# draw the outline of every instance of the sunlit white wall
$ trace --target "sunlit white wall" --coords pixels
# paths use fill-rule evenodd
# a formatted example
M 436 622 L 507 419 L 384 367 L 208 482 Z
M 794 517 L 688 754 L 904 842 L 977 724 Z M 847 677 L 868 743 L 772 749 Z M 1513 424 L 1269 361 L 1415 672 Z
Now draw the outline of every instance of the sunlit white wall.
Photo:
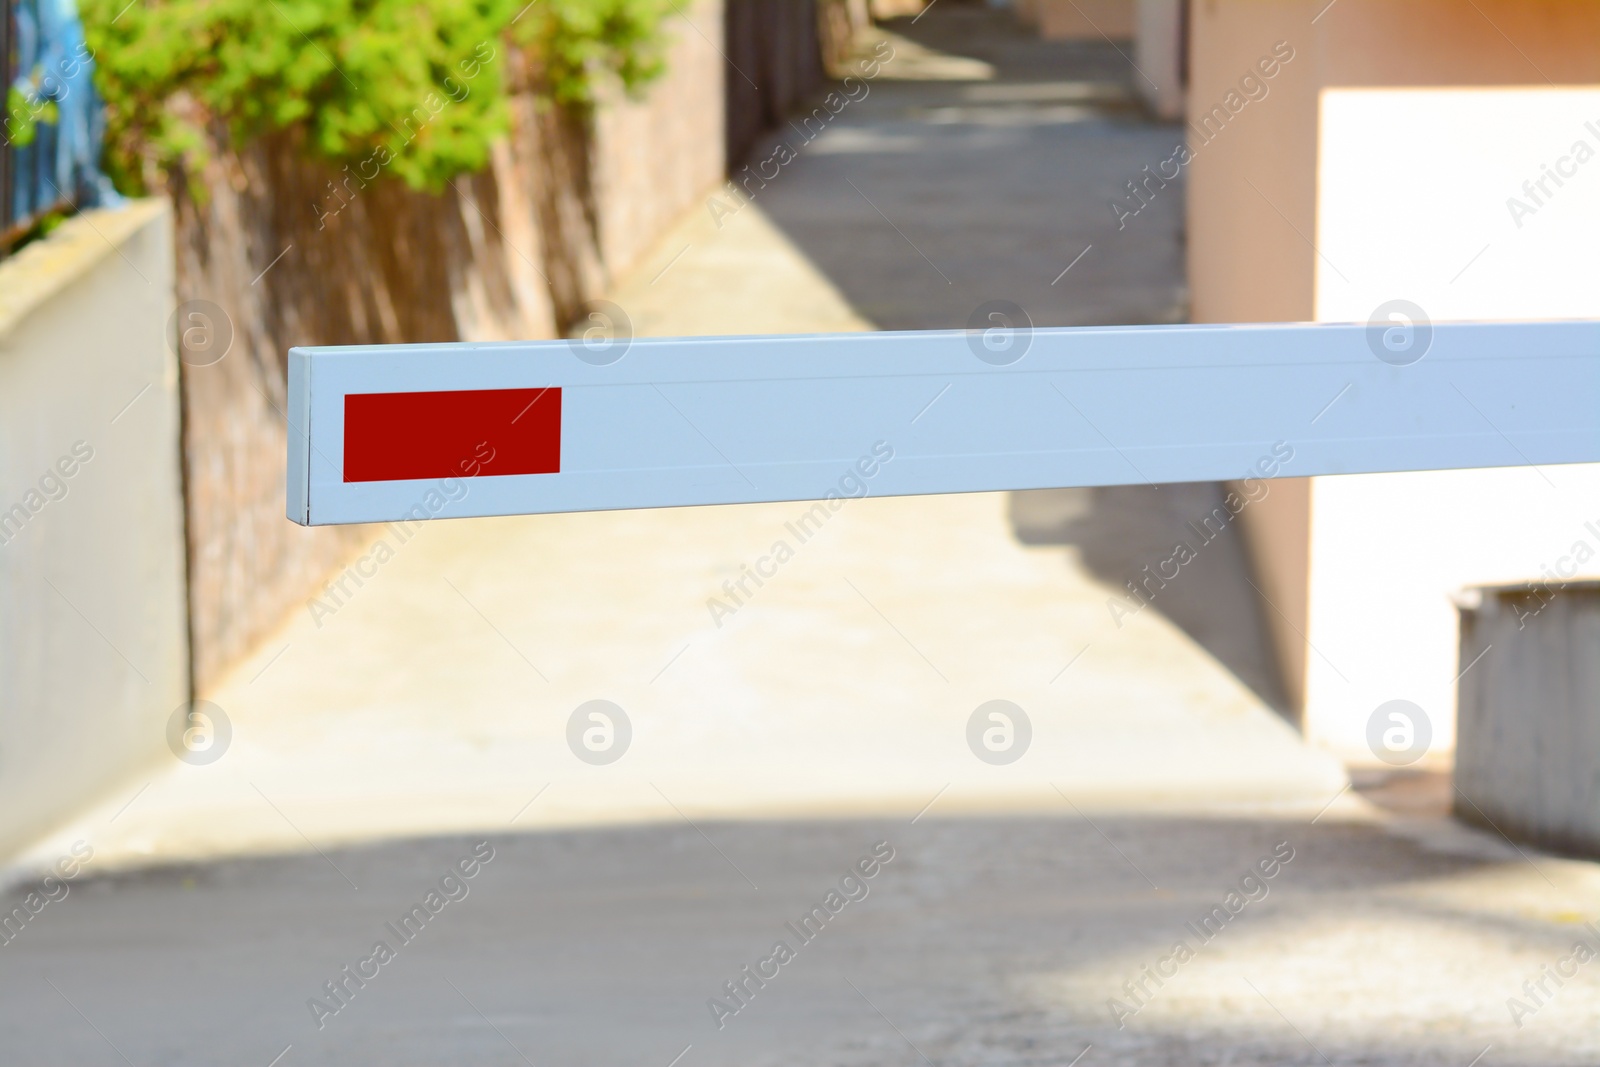
M 1600 318 L 1600 88 L 1324 89 L 1320 101 L 1315 286 L 1317 320 L 1366 322 L 1381 303 L 1402 298 L 1419 306 L 1431 320 Z M 1458 643 L 1455 597 L 1472 586 L 1600 575 L 1600 465 L 1314 478 L 1312 485 L 1305 721 L 1309 738 L 1353 758 L 1369 757 L 1365 724 L 1380 703 L 1401 698 L 1419 704 L 1431 719 L 1435 751 L 1453 746 Z M 1514 447 L 1507 442 L 1507 463 L 1519 461 Z

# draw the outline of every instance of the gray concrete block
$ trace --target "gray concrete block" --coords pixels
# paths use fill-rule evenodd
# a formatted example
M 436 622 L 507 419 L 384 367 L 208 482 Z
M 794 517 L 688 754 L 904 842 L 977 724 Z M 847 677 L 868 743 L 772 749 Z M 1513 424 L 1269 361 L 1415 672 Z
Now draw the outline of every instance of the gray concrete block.
M 1475 607 L 1463 607 L 1461 621 L 1461 664 L 1470 665 L 1459 682 L 1455 814 L 1468 821 L 1491 826 L 1511 838 L 1561 851 L 1600 856 L 1600 581 L 1483 590 Z

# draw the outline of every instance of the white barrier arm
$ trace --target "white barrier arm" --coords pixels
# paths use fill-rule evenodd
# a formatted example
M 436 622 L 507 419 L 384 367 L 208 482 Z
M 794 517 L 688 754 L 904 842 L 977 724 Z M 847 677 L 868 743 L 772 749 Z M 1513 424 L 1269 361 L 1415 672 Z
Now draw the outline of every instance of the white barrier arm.
M 296 348 L 289 358 L 288 517 L 307 525 L 435 518 L 874 496 L 1600 461 L 1600 321 L 1397 326 L 1327 325 L 1186 326 L 930 332 L 631 341 L 591 348 L 578 341 Z

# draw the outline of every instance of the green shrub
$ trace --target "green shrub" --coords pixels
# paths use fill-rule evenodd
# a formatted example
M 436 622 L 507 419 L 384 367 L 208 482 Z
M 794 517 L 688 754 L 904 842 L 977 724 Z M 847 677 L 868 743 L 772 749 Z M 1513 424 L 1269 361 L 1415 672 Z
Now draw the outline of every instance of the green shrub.
M 336 164 L 371 164 L 417 189 L 437 190 L 452 176 L 484 167 L 492 141 L 506 129 L 509 74 L 555 103 L 578 108 L 592 105 L 600 79 L 616 78 L 631 91 L 659 73 L 661 18 L 672 0 L 420 0 L 136 0 L 80 0 L 80 9 L 107 110 L 106 165 L 113 179 L 124 192 L 142 193 L 177 168 L 192 171 L 204 163 L 211 130 L 222 131 L 235 148 L 269 132 L 296 131 L 307 152 Z
M 673 0 L 539 0 L 514 14 L 513 39 L 526 49 L 543 75 L 541 80 L 554 100 L 565 105 L 587 106 L 593 103 L 596 84 L 595 71 L 607 71 L 632 92 L 662 73 L 660 24 L 665 11 L 676 6 Z
M 6 91 L 6 116 L 3 133 L 6 141 L 18 147 L 25 147 L 32 144 L 37 134 L 37 126 L 40 121 L 50 124 L 57 122 L 59 115 L 58 105 L 52 100 L 42 100 L 12 84 Z

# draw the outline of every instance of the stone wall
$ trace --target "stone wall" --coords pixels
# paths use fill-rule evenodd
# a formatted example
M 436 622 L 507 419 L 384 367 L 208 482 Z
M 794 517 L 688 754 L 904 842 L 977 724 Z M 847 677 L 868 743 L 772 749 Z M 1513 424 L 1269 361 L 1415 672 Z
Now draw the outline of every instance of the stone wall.
M 726 11 L 725 50 L 728 57 L 726 135 L 726 157 L 733 165 L 740 162 L 759 136 L 785 118 L 801 100 L 817 92 L 824 83 L 823 47 L 820 32 L 833 23 L 819 15 L 817 0 L 728 0 Z
M 289 135 L 263 140 L 242 153 L 218 152 L 204 172 L 175 190 L 178 312 L 191 342 L 182 366 L 194 683 L 202 691 L 294 609 L 371 534 L 363 528 L 301 528 L 284 518 L 285 352 L 294 345 L 557 337 L 610 282 L 639 258 L 666 227 L 724 175 L 723 62 L 714 43 L 722 37 L 721 0 L 703 0 L 671 24 L 667 74 L 636 100 L 616 92 L 590 121 L 541 103 L 525 88 L 513 98 L 513 129 L 484 172 L 455 179 L 439 196 L 414 192 L 393 181 L 362 185 L 307 157 Z
M 692 22 L 679 21 L 673 30 L 667 75 L 638 100 L 615 92 L 600 111 L 593 140 L 595 193 L 602 263 L 613 276 L 632 267 L 671 224 L 724 178 L 727 162 L 724 145 L 727 80 L 738 76 L 729 71 L 716 43 L 723 35 L 723 0 L 706 0 L 693 7 Z

